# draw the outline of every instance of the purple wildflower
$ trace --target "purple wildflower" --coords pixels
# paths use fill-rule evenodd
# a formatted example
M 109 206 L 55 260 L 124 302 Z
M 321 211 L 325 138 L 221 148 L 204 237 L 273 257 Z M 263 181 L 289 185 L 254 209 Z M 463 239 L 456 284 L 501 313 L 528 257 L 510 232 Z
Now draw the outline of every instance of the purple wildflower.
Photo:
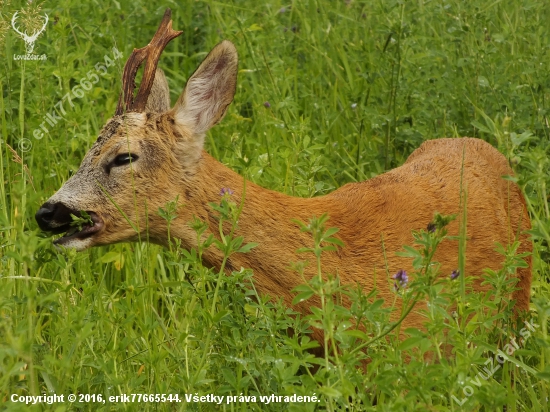
M 407 286 L 408 282 L 408 277 L 406 271 L 405 271 L 401 269 L 392 277 L 395 281 L 394 286 L 394 288 L 396 291 Z
M 264 105 L 265 108 L 270 108 L 271 106 L 271 104 L 267 101 L 265 101 L 263 105 Z
M 220 196 L 229 195 L 233 195 L 234 192 L 229 188 L 222 188 L 220 191 Z
M 434 233 L 436 229 L 436 224 L 432 222 L 430 222 L 427 227 L 427 231 L 430 233 Z
M 458 269 L 457 270 L 453 270 L 450 276 L 450 279 L 453 280 L 454 280 L 459 277 L 460 273 Z

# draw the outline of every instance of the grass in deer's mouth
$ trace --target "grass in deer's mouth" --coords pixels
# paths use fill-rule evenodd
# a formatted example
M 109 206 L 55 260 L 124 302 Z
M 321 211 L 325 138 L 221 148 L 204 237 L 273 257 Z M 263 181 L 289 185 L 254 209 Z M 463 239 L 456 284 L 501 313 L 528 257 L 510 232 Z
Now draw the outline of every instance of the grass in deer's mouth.
M 56 228 L 56 233 L 64 233 L 62 236 L 54 241 L 55 244 L 62 244 L 70 239 L 77 238 L 82 239 L 91 236 L 99 231 L 103 226 L 102 220 L 93 212 L 80 211 L 78 216 L 74 214 L 70 214 L 72 222 L 66 225 Z
M 82 230 L 83 226 L 92 226 L 94 223 L 92 219 L 88 213 L 84 211 L 80 211 L 80 216 L 73 215 L 75 214 L 70 214 L 72 221 L 69 226 L 75 227 L 78 231 Z

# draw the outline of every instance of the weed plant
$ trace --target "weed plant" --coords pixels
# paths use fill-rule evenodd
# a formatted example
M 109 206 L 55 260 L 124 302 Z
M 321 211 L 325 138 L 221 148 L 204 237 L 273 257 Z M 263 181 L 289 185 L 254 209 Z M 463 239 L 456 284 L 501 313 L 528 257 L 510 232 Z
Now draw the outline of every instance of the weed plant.
M 351 0 L 255 1 L 105 2 L 2 0 L 0 4 L 0 133 L 0 409 L 5 410 L 64 410 L 317 411 L 411 410 L 548 411 L 550 348 L 548 339 L 550 234 L 549 186 L 550 8 L 547 1 L 385 1 Z M 445 236 L 446 216 L 436 216 L 431 227 L 414 234 L 415 243 L 402 250 L 413 261 L 414 273 L 387 274 L 395 281 L 395 300 L 383 303 L 375 291 L 341 283 L 336 273 L 325 273 L 318 256 L 343 246 L 323 215 L 301 223 L 302 229 L 311 233 L 311 245 L 302 251 L 303 262 L 287 262 L 300 272 L 304 264 L 317 265 L 317 275 L 295 290 L 297 301 L 317 296 L 323 304 L 304 317 L 285 307 L 278 299 L 257 294 L 252 270 L 246 267 L 227 275 L 203 266 L 201 256 L 207 246 L 220 249 L 227 258 L 255 246 L 233 235 L 241 205 L 227 190 L 212 207 L 220 222 L 219 237 L 204 237 L 206 226 L 199 219 L 189 223 L 201 240 L 188 251 L 175 240 L 165 249 L 145 242 L 97 248 L 80 253 L 56 250 L 34 222 L 35 210 L 74 173 L 116 105 L 123 64 L 133 48 L 148 44 L 166 7 L 173 8 L 173 28 L 185 32 L 165 50 L 160 64 L 168 76 L 174 103 L 191 73 L 214 45 L 225 38 L 235 42 L 240 58 L 237 95 L 224 120 L 207 136 L 207 150 L 222 162 L 261 186 L 296 196 L 320 196 L 348 182 L 365 180 L 399 165 L 427 138 L 470 136 L 488 140 L 508 158 L 516 173 L 514 179 L 524 190 L 532 222 L 534 249 L 531 311 L 524 324 L 514 321 L 509 293 L 514 287 L 509 275 L 525 264 L 515 245 L 495 248 L 505 262 L 499 271 L 486 271 L 487 293 L 475 293 L 463 271 L 440 273 L 432 255 Z M 85 402 L 27 405 L 11 401 L 11 396 L 50 394 L 100 394 L 103 400 L 122 394 L 177 394 L 182 402 L 146 403 Z M 14 57 L 25 54 L 25 44 L 10 24 L 17 10 L 19 30 L 37 27 L 36 19 L 47 12 L 50 22 L 35 44 L 33 53 L 47 56 L 46 60 L 28 61 Z M 411 310 L 424 311 L 426 329 L 402 329 L 399 321 Z M 310 336 L 312 328 L 324 329 L 325 352 L 317 358 L 309 351 L 319 345 Z M 170 223 L 178 214 L 178 199 L 156 212 Z M 223 403 L 187 401 L 186 396 L 225 396 Z M 313 402 L 289 402 L 292 396 L 316 396 Z M 498 349 L 510 355 L 498 358 Z

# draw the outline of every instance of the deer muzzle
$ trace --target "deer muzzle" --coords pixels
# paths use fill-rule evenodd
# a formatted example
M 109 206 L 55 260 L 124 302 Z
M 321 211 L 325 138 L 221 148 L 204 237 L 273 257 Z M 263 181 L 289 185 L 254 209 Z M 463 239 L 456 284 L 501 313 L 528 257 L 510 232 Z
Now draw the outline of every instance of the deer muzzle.
M 85 211 L 91 220 L 79 224 L 77 219 L 82 218 L 83 214 L 81 211 L 72 209 L 60 202 L 46 202 L 41 207 L 36 214 L 35 218 L 41 230 L 57 234 L 65 233 L 65 235 L 53 242 L 57 245 L 63 245 L 73 240 L 82 240 L 91 236 L 98 232 L 103 228 L 104 224 L 101 218 L 96 213 L 89 211 Z

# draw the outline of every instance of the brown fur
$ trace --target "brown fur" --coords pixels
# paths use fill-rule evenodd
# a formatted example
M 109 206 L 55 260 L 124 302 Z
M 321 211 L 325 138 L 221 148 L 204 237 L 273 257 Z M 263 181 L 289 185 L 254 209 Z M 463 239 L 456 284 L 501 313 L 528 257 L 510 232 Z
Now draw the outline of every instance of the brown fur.
M 338 274 L 344 283 L 360 283 L 367 292 L 377 287 L 382 298 L 389 302 L 393 300 L 392 282 L 388 277 L 400 269 L 411 270 L 411 260 L 394 254 L 413 241 L 411 231 L 426 228 L 436 211 L 445 214 L 459 214 L 460 183 L 463 172 L 463 186 L 468 192 L 467 221 L 466 276 L 477 276 L 474 285 L 476 290 L 484 290 L 479 278 L 484 268 L 499 269 L 504 258 L 494 251 L 497 242 L 506 245 L 518 238 L 521 242 L 520 252 L 530 252 L 532 246 L 525 232 L 531 227 L 523 197 L 517 185 L 501 178 L 512 173 L 504 156 L 486 142 L 469 138 L 429 140 L 412 153 L 404 165 L 365 182 L 348 184 L 328 195 L 309 199 L 291 197 L 247 182 L 245 199 L 237 235 L 243 235 L 246 242 L 257 242 L 258 246 L 249 253 L 232 255 L 228 266 L 234 268 L 253 268 L 256 288 L 262 293 L 280 297 L 290 306 L 293 296 L 291 290 L 303 281 L 289 267 L 289 263 L 303 258 L 295 250 L 313 244 L 310 235 L 300 231 L 293 219 L 307 220 L 327 212 L 330 217 L 328 225 L 340 228 L 338 235 L 346 246 L 337 252 L 323 254 L 322 262 L 325 273 Z M 181 240 L 184 247 L 194 247 L 197 243 L 196 235 L 187 224 L 194 215 L 210 223 L 211 233 L 216 233 L 215 223 L 208 217 L 212 212 L 207 203 L 220 201 L 220 188 L 231 188 L 235 201 L 240 202 L 244 186 L 243 178 L 213 158 L 202 149 L 205 132 L 221 119 L 234 94 L 237 74 L 237 53 L 232 43 L 223 42 L 211 52 L 192 77 L 175 106 L 169 111 L 162 105 L 168 92 L 158 87 L 166 81 L 162 78 L 155 82 L 146 113 L 130 113 L 112 118 L 103 129 L 97 142 L 86 156 L 79 171 L 44 206 L 62 205 L 69 209 L 95 212 L 101 219 L 104 227 L 91 237 L 66 242 L 66 246 L 82 249 L 93 246 L 147 238 L 159 244 L 167 244 L 167 222 L 157 215 L 158 209 L 178 196 L 183 205 L 171 227 L 171 235 Z M 440 246 L 435 259 L 441 263 L 441 274 L 448 275 L 458 267 L 458 241 L 445 240 Z M 531 270 L 529 257 L 529 268 L 518 270 L 519 288 L 513 295 L 519 309 L 527 311 L 530 297 Z M 215 268 L 220 268 L 222 254 L 211 246 L 204 254 L 205 263 Z M 130 165 L 107 168 L 120 153 L 133 153 L 139 158 Z M 420 327 L 424 318 L 414 310 L 404 322 L 405 327 Z M 104 193 L 108 194 L 135 225 L 136 232 Z M 449 225 L 449 235 L 458 235 L 458 220 Z M 53 219 L 47 222 L 50 228 L 59 227 L 63 222 Z M 298 306 L 299 310 L 308 311 L 309 302 Z M 307 278 L 313 276 L 313 264 L 306 271 Z M 383 255 L 382 237 L 387 259 Z

